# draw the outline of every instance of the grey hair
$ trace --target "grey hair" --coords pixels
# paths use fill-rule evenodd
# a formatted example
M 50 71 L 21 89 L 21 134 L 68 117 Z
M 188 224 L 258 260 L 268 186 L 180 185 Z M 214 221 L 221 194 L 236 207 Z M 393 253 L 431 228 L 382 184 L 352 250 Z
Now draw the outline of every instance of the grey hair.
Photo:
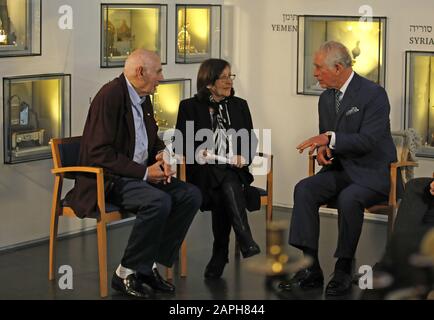
M 325 62 L 329 67 L 333 67 L 337 64 L 341 64 L 343 67 L 348 68 L 352 66 L 352 59 L 350 54 L 348 48 L 343 45 L 342 43 L 334 41 L 329 41 L 322 44 L 319 49 L 319 52 L 324 52 L 326 56 Z

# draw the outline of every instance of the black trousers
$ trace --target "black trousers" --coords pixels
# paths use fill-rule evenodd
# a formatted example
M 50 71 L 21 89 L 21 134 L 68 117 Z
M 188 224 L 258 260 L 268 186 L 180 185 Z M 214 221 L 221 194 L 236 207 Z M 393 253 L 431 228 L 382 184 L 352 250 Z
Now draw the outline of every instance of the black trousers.
M 248 246 L 252 244 L 253 240 L 247 216 L 246 207 L 246 202 L 244 193 L 242 183 L 237 173 L 233 170 L 227 169 L 222 179 L 218 185 L 212 189 L 211 193 L 212 207 L 211 211 L 212 217 L 212 228 L 214 239 L 214 250 L 222 251 L 226 254 L 228 249 L 231 229 L 233 228 L 236 236 L 239 242 L 240 246 Z
M 136 214 L 136 218 L 121 262 L 122 266 L 132 269 L 139 273 L 147 275 L 151 273 L 153 263 L 157 262 L 168 267 L 172 266 L 178 255 L 179 249 L 191 223 L 201 204 L 202 198 L 199 189 L 192 185 L 173 178 L 171 184 L 151 184 L 145 181 L 131 178 L 119 178 L 115 183 L 108 200 L 121 207 L 122 209 Z
M 354 184 L 344 171 L 329 170 L 301 180 L 296 186 L 294 192 L 294 205 L 290 227 L 289 244 L 300 249 L 309 248 L 309 249 L 318 250 L 319 233 L 319 207 L 333 200 L 338 211 L 338 241 L 336 250 L 334 256 L 338 258 L 353 258 L 357 247 L 363 223 L 364 209 L 380 202 L 387 200 L 387 196 L 367 188 Z

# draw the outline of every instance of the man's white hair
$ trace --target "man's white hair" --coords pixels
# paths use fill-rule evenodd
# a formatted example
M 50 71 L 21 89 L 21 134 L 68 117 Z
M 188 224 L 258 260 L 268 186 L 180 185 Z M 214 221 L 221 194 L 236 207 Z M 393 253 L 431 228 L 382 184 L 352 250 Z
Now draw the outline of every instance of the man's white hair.
M 329 41 L 324 43 L 320 46 L 319 51 L 325 53 L 325 62 L 330 68 L 335 66 L 336 64 L 340 64 L 346 68 L 352 67 L 352 59 L 350 54 L 348 48 L 343 45 L 342 43 L 334 41 Z

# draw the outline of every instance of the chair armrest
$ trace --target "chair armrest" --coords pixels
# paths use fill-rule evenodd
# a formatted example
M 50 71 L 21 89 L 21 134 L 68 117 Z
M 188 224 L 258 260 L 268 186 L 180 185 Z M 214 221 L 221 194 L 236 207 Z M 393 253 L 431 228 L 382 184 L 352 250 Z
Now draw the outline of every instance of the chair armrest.
M 52 169 L 51 172 L 54 174 L 70 173 L 75 172 L 90 173 L 101 174 L 103 173 L 103 169 L 102 168 L 94 167 L 76 166 L 78 167 L 65 167 Z
M 103 168 L 96 167 L 80 166 L 74 167 L 67 167 L 55 168 L 50 171 L 56 175 L 67 173 L 92 173 L 96 174 L 96 178 L 97 200 L 97 206 L 100 214 L 99 219 L 103 221 L 107 221 L 108 217 L 105 211 L 105 202 L 104 181 Z
M 391 187 L 389 195 L 389 206 L 391 206 L 396 207 L 397 203 L 397 197 L 396 193 L 397 185 L 397 169 L 403 167 L 418 167 L 418 163 L 410 161 L 401 161 L 397 162 L 391 163 L 390 168 L 390 181 Z
M 418 163 L 417 162 L 407 161 L 399 161 L 401 162 L 397 162 L 391 163 L 391 168 L 408 167 L 418 167 Z
M 313 155 L 309 155 L 308 162 L 308 176 L 313 176 L 315 173 L 315 161 L 317 157 L 317 155 L 311 154 Z
M 269 158 L 273 156 L 271 154 L 267 154 L 262 152 L 258 152 L 254 155 L 260 157 Z
M 186 182 L 186 164 L 185 157 L 181 155 L 175 155 L 175 157 L 177 165 L 177 174 L 176 174 L 178 179 L 184 182 Z

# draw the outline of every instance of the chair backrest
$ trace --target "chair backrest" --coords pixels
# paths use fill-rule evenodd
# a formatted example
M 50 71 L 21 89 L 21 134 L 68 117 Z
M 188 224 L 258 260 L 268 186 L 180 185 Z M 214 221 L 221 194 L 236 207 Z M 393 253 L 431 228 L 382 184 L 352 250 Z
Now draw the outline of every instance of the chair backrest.
M 55 138 L 51 139 L 51 149 L 53 158 L 54 168 L 57 168 L 73 166 L 77 166 L 79 155 L 80 148 L 81 136 L 76 137 L 64 138 Z
M 401 131 L 396 131 L 392 132 L 392 136 L 394 143 L 396 147 L 397 154 L 397 158 L 398 162 L 403 161 L 412 161 L 417 162 L 416 155 L 416 151 L 419 147 L 421 143 L 421 140 L 415 129 L 411 128 Z M 414 167 L 401 167 L 401 173 L 404 185 L 410 180 L 414 178 Z

